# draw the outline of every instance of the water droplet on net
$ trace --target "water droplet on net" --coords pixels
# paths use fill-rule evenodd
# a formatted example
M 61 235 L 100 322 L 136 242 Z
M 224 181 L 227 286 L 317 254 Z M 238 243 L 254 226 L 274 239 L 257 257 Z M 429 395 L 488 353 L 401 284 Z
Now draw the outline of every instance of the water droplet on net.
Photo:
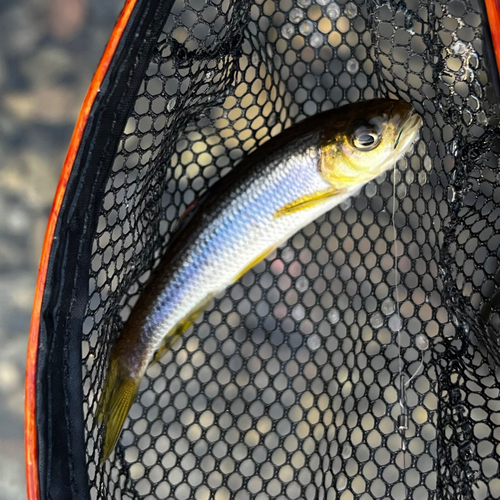
M 390 298 L 386 298 L 382 303 L 381 308 L 382 313 L 387 316 L 395 312 L 395 305 L 394 301 Z
M 424 350 L 428 349 L 429 345 L 429 340 L 427 336 L 423 334 L 419 334 L 416 336 L 415 343 L 416 347 L 420 350 Z
M 87 364 L 87 369 L 91 370 L 94 364 L 95 359 L 93 354 L 90 354 L 87 359 L 86 366 Z
M 317 4 L 321 6 L 327 6 L 330 2 L 330 0 L 317 0 Z
M 402 321 L 401 317 L 397 314 L 394 315 L 390 317 L 388 324 L 389 328 L 394 332 L 398 332 L 401 330 L 402 326 Z
M 323 45 L 324 40 L 322 35 L 320 33 L 316 32 L 312 34 L 309 40 L 310 45 L 314 48 L 317 48 Z
M 300 320 L 304 319 L 305 315 L 305 307 L 300 304 L 299 304 L 295 306 L 292 311 L 292 317 L 296 320 L 300 321 Z
M 340 7 L 334 1 L 327 6 L 326 11 L 326 12 L 328 16 L 331 20 L 335 20 L 339 18 L 340 16 Z
M 401 183 L 397 188 L 397 192 L 396 194 L 398 199 L 404 199 L 406 196 L 407 192 L 407 188 L 405 184 Z
M 445 328 L 443 335 L 445 338 L 450 339 L 454 338 L 456 333 L 455 328 L 451 327 L 452 328 Z
M 365 194 L 368 198 L 372 198 L 376 194 L 377 190 L 377 185 L 372 181 L 368 183 L 365 188 Z
M 468 58 L 468 64 L 474 69 L 478 69 L 479 65 L 479 58 L 477 54 L 478 53 L 473 52 L 475 53 L 471 53 Z
M 296 287 L 297 291 L 302 292 L 306 291 L 309 287 L 309 281 L 306 277 L 302 276 L 298 278 L 295 284 L 295 289 Z
M 478 122 L 482 125 L 488 125 L 488 119 L 484 111 L 481 111 L 477 116 Z
M 318 350 L 321 345 L 321 339 L 318 334 L 314 334 L 310 335 L 307 341 L 307 343 L 308 347 L 312 350 Z
M 480 103 L 479 99 L 476 96 L 470 95 L 467 103 L 469 107 L 472 111 L 477 111 L 479 108 L 480 110 Z
M 174 98 L 170 100 L 167 105 L 167 109 L 170 113 L 173 110 L 176 104 L 176 98 Z
M 290 39 L 294 36 L 295 32 L 295 27 L 290 23 L 286 23 L 286 24 L 282 26 L 281 32 L 283 37 L 286 39 Z
M 465 43 L 461 41 L 457 41 L 450 46 L 452 52 L 457 55 L 460 55 L 465 53 L 467 49 L 467 47 Z
M 350 2 L 346 4 L 344 11 L 345 15 L 350 19 L 353 19 L 357 14 L 357 5 L 352 2 Z
M 303 22 L 302 22 L 299 28 L 300 33 L 305 36 L 307 36 L 314 32 L 314 25 L 311 20 L 307 20 Z
M 345 443 L 342 449 L 342 457 L 345 459 L 347 459 L 351 457 L 352 453 L 352 447 L 349 443 Z
M 327 316 L 327 317 L 330 322 L 330 323 L 335 324 L 339 322 L 340 318 L 340 312 L 335 308 L 334 308 L 330 310 Z
M 354 74 L 358 72 L 359 68 L 359 64 L 357 60 L 355 59 L 350 59 L 349 61 L 348 59 L 346 66 L 347 70 L 350 74 Z
M 285 248 L 284 248 L 281 253 L 281 259 L 285 262 L 290 262 L 294 259 L 295 255 L 295 254 L 294 250 L 290 247 L 289 246 Z
M 420 185 L 422 185 L 426 184 L 427 180 L 427 175 L 425 171 L 421 171 L 418 175 L 418 180 Z
M 377 311 L 371 315 L 370 320 L 370 324 L 371 324 L 373 328 L 377 329 L 383 326 L 384 321 L 383 318 L 382 314 L 378 311 Z
M 300 7 L 305 8 L 309 7 L 311 4 L 311 0 L 298 0 L 297 3 Z
M 350 208 L 352 203 L 352 202 L 351 198 L 348 198 L 339 205 L 340 209 L 344 211 Z
M 466 471 L 466 475 L 469 482 L 474 483 L 478 480 L 479 476 L 479 472 L 472 469 L 467 469 Z
M 301 9 L 295 8 L 290 12 L 289 16 L 289 20 L 293 23 L 297 23 L 301 21 L 304 17 L 304 13 Z
M 468 82 L 468 83 L 472 83 L 473 82 L 475 78 L 474 71 L 470 68 L 466 68 L 464 72 L 464 80 Z

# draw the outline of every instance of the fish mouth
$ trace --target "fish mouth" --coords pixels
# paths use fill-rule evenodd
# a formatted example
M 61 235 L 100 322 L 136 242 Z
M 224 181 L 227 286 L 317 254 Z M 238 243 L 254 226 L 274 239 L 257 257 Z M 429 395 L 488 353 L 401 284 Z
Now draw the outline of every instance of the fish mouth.
M 400 121 L 398 126 L 399 130 L 398 136 L 396 138 L 392 152 L 386 162 L 385 167 L 382 171 L 384 171 L 392 165 L 393 165 L 410 149 L 412 145 L 418 138 L 420 129 L 423 123 L 421 116 L 413 109 L 405 115 Z
M 406 152 L 407 150 L 416 139 L 419 131 L 423 123 L 422 117 L 415 111 L 413 110 L 400 124 L 400 131 L 394 145 L 394 149 L 402 153 Z

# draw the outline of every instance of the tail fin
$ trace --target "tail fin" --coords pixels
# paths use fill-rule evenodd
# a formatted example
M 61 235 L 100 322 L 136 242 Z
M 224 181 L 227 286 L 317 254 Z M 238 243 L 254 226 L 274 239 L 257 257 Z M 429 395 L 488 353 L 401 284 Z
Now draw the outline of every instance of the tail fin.
M 113 450 L 118 440 L 124 423 L 138 390 L 140 382 L 140 378 L 134 377 L 121 368 L 116 360 L 112 357 L 110 362 L 103 389 L 98 405 L 97 414 L 99 423 L 104 423 L 104 444 L 101 464 L 105 462 Z

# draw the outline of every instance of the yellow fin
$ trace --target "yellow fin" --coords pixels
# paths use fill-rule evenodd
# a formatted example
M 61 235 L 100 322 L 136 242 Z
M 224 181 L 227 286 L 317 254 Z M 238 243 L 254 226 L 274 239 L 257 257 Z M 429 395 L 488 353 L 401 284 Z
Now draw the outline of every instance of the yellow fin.
M 155 354 L 150 364 L 153 364 L 159 360 L 172 346 L 176 341 L 194 322 L 206 308 L 212 297 L 211 295 L 202 301 L 171 330 L 162 341 L 162 344 Z
M 293 202 L 286 205 L 279 210 L 275 214 L 275 218 L 276 218 L 306 209 L 313 207 L 328 200 L 331 197 L 342 193 L 342 190 L 333 187 L 326 190 L 316 192 L 298 199 Z
M 98 421 L 104 424 L 104 437 L 103 454 L 101 460 L 101 464 L 105 462 L 113 450 L 118 440 L 124 423 L 139 388 L 140 381 L 129 374 L 120 368 L 117 361 L 112 358 L 111 359 L 97 411 Z
M 251 269 L 278 247 L 276 246 L 272 246 L 250 262 L 242 271 L 240 271 L 234 279 L 233 282 L 235 282 L 241 278 L 244 275 Z

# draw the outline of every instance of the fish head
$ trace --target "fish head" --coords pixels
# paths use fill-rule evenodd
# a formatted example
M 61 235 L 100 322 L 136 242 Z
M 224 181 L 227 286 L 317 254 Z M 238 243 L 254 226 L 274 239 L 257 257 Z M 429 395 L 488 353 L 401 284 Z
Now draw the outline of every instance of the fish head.
M 337 109 L 343 114 L 337 114 L 337 119 L 326 120 L 322 130 L 320 171 L 323 177 L 339 192 L 348 192 L 373 179 L 395 164 L 408 150 L 415 140 L 422 125 L 422 119 L 408 102 L 385 99 L 378 99 L 354 104 Z

